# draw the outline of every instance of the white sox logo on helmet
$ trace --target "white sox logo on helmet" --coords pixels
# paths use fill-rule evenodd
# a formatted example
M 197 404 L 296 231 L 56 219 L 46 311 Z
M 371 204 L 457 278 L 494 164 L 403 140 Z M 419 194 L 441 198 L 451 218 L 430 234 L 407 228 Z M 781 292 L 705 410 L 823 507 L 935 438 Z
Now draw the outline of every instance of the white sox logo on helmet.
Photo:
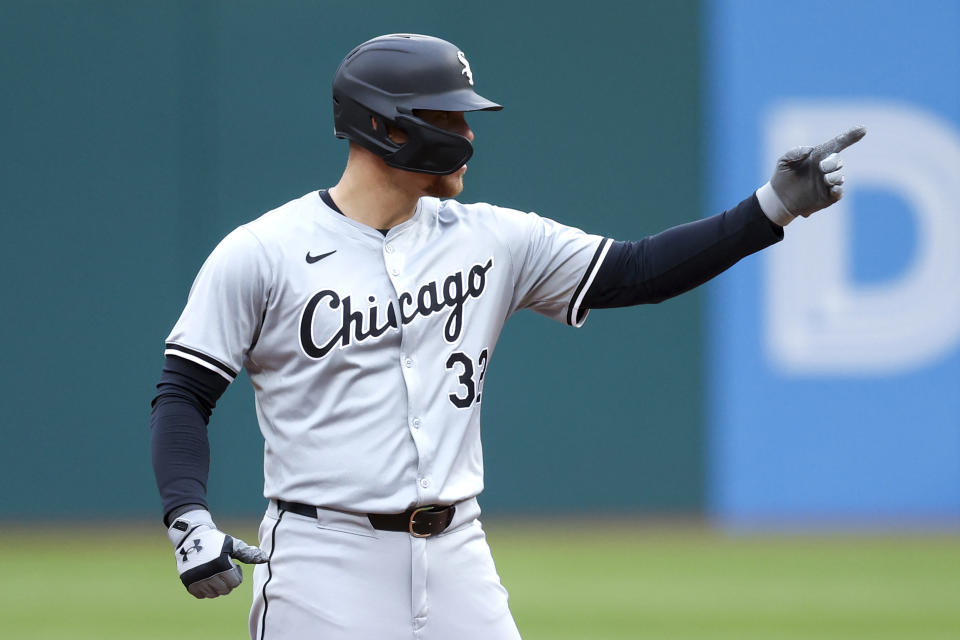
M 464 69 L 461 71 L 462 75 L 466 75 L 470 85 L 473 86 L 474 82 L 472 71 L 463 51 L 458 51 L 457 54 L 458 60 L 464 65 Z
M 351 296 L 342 296 L 332 289 L 324 289 L 313 294 L 305 305 L 301 314 L 299 337 L 302 350 L 308 357 L 316 359 L 323 358 L 336 346 L 342 348 L 371 339 L 377 339 L 391 329 L 398 331 L 400 324 L 404 325 L 450 308 L 444 327 L 444 340 L 452 344 L 459 339 L 463 324 L 464 305 L 470 298 L 479 298 L 485 290 L 487 272 L 493 268 L 494 260 L 492 256 L 483 264 L 475 264 L 465 274 L 463 269 L 444 278 L 441 285 L 439 280 L 430 282 L 420 287 L 415 296 L 407 291 L 398 296 L 399 314 L 393 301 L 388 302 L 384 311 L 377 305 L 375 296 L 368 296 L 369 306 L 366 313 L 354 309 Z M 340 323 L 339 329 L 322 344 L 318 344 L 313 335 L 313 327 L 320 303 L 325 301 L 331 311 L 339 311 Z M 381 324 L 382 316 L 387 320 Z

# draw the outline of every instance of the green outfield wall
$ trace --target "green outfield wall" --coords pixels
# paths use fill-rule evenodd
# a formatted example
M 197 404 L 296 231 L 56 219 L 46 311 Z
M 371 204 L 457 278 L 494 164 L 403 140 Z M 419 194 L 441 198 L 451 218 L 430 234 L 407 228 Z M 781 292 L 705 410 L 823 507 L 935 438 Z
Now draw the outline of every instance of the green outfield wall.
M 0 519 L 83 517 L 158 517 L 159 506 L 149 459 L 148 408 L 163 359 L 162 344 L 181 309 L 196 270 L 219 239 L 236 226 L 292 198 L 337 181 L 347 146 L 332 136 L 329 82 L 342 56 L 357 43 L 381 33 L 404 31 L 436 34 L 458 43 L 469 55 L 479 91 L 507 106 L 503 112 L 477 114 L 470 120 L 478 138 L 463 201 L 486 201 L 531 211 L 616 239 L 635 239 L 701 215 L 701 124 L 699 7 L 697 2 L 292 2 L 6 1 L 0 4 L 0 175 L 3 365 Z M 489 512 L 697 512 L 704 497 L 701 296 L 696 292 L 657 306 L 594 313 L 578 331 L 523 311 L 506 326 L 485 387 L 484 436 L 488 487 L 481 501 Z M 209 426 L 213 448 L 209 495 L 214 512 L 241 515 L 261 510 L 261 446 L 249 381 L 243 376 L 227 391 Z

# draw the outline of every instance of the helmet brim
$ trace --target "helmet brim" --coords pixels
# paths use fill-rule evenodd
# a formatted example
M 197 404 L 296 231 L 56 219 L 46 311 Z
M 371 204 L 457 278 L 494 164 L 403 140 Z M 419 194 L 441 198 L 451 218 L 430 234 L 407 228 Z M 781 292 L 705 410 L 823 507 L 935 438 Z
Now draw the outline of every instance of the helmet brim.
M 438 94 L 418 96 L 409 100 L 408 104 L 414 109 L 424 109 L 440 111 L 458 111 L 462 112 L 483 111 L 498 111 L 504 108 L 500 105 L 485 98 L 468 88 Z

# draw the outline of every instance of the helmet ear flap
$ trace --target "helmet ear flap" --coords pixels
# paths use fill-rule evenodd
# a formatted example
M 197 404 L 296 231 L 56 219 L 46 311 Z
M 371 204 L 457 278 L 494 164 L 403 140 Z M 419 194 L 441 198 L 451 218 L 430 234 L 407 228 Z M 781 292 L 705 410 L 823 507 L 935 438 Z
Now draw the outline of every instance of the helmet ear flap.
M 383 157 L 388 165 L 410 171 L 438 175 L 446 175 L 456 172 L 472 157 L 473 147 L 470 141 L 464 136 L 436 127 L 415 116 L 402 114 L 396 118 L 396 125 L 405 131 L 409 138 L 395 152 Z
M 362 105 L 348 97 L 334 95 L 335 133 L 336 137 L 348 139 L 359 144 L 378 155 L 382 156 L 395 152 L 400 146 L 389 138 L 389 124 L 386 118 Z
M 399 146 L 401 143 L 397 143 L 391 136 L 391 131 L 398 128 L 398 127 L 379 114 L 373 113 L 372 112 L 369 120 L 371 128 L 384 138 L 385 142 Z
M 392 121 L 343 95 L 334 97 L 335 125 L 336 137 L 349 139 L 383 158 L 387 165 L 410 171 L 439 175 L 451 174 L 461 168 L 473 154 L 473 147 L 469 140 L 463 136 L 439 128 L 411 114 L 401 113 Z M 391 139 L 389 134 L 391 126 L 402 130 L 407 136 L 406 142 L 398 143 Z

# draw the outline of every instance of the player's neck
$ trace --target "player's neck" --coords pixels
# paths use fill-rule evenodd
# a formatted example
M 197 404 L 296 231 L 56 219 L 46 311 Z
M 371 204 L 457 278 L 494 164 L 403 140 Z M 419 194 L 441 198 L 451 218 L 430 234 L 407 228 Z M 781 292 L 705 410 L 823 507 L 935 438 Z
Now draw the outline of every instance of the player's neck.
M 347 166 L 339 182 L 329 190 L 331 196 L 345 216 L 375 229 L 389 229 L 411 218 L 415 212 L 422 190 L 414 180 L 408 179 L 407 173 L 387 167 L 379 158 L 356 157 L 352 152 Z

